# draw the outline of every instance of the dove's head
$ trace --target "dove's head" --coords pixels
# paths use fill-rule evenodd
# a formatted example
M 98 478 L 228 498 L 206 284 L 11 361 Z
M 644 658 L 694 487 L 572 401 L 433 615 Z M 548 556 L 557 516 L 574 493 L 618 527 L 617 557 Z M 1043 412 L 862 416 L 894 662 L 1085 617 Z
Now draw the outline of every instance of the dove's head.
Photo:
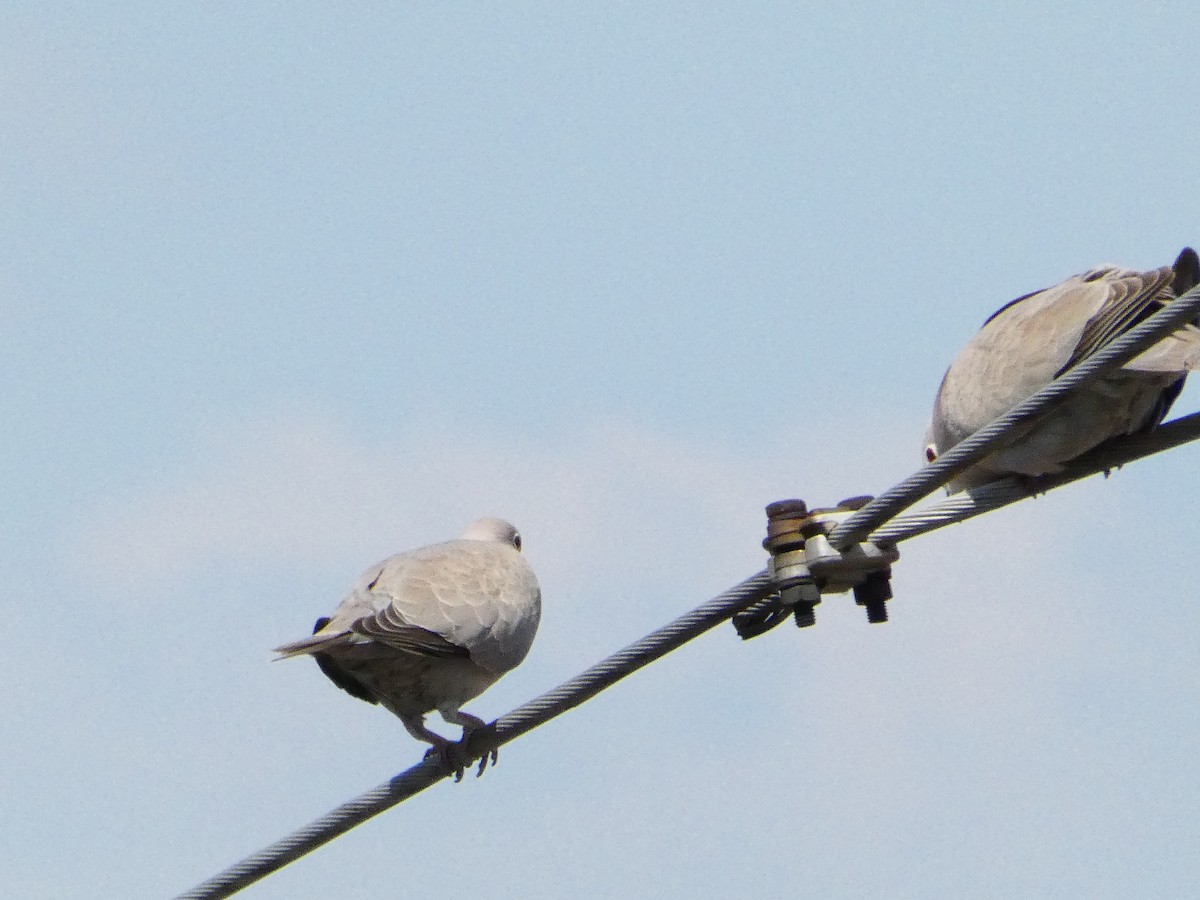
M 470 524 L 460 537 L 465 540 L 493 541 L 508 544 L 520 552 L 522 544 L 520 533 L 510 522 L 497 518 L 487 517 Z
M 927 464 L 935 461 L 941 453 L 936 439 L 934 425 L 931 421 L 926 431 L 925 436 L 924 455 Z

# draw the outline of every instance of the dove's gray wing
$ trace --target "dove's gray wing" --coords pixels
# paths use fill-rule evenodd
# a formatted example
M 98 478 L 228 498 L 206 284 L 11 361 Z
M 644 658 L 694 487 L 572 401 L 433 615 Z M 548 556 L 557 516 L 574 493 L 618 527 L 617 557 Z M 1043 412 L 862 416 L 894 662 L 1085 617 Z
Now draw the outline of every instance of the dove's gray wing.
M 939 453 L 944 452 L 1048 384 L 1071 358 L 1089 320 L 1100 311 L 1108 293 L 1106 283 L 1086 281 L 1079 275 L 1054 287 L 1027 295 L 994 314 L 956 357 L 943 378 L 935 402 L 932 436 Z
M 1185 248 L 1172 265 L 1147 272 L 1140 272 L 1110 268 L 1094 270 L 1086 275 L 1101 278 L 1108 284 L 1109 293 L 1099 312 L 1088 321 L 1071 358 L 1064 367 L 1063 371 L 1095 352 L 1109 342 L 1137 325 L 1162 308 L 1164 303 L 1186 292 L 1200 282 L 1200 257 L 1190 248 Z M 1137 371 L 1182 372 L 1197 368 L 1197 358 L 1200 353 L 1200 332 L 1192 325 L 1174 333 L 1125 365 L 1126 369 Z
M 1083 277 L 1084 283 L 1104 287 L 1104 298 L 1099 309 L 1086 323 L 1070 357 L 1057 375 L 1061 373 L 1162 308 L 1162 300 L 1174 296 L 1168 290 L 1174 279 L 1173 269 L 1168 266 L 1148 272 L 1139 272 L 1110 269 L 1094 270 Z
M 338 607 L 328 623 L 311 637 L 276 648 L 285 655 L 320 652 L 339 645 L 368 639 L 407 653 L 444 657 L 467 655 L 477 664 L 497 674 L 508 671 L 525 659 L 540 621 L 540 592 L 533 571 L 514 547 L 494 541 L 455 540 L 395 555 L 368 570 Z
M 540 593 L 535 576 L 519 551 L 510 545 L 496 541 L 458 540 L 417 551 L 385 567 L 371 592 L 390 600 L 375 621 L 386 635 L 390 623 L 401 622 L 438 635 L 450 643 L 467 649 L 473 662 L 495 673 L 507 672 L 521 662 L 528 653 L 540 621 Z
M 277 647 L 275 651 L 287 656 L 309 653 L 314 655 L 337 646 L 360 642 L 359 639 L 372 639 L 397 649 L 416 654 L 435 656 L 466 655 L 466 648 L 453 644 L 440 635 L 404 621 L 392 607 L 390 594 L 376 593 L 374 589 L 389 566 L 409 554 L 400 554 L 369 569 L 338 607 L 333 616 L 318 619 L 312 636 Z

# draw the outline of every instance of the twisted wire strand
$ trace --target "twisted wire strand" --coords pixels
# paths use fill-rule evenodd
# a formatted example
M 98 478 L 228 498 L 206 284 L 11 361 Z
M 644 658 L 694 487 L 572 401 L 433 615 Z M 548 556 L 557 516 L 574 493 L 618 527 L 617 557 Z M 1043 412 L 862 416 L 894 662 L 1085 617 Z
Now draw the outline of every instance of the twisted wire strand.
M 932 463 L 883 493 L 835 528 L 828 537 L 835 549 L 841 550 L 861 540 L 873 531 L 1011 439 L 1015 428 L 1043 414 L 1077 388 L 1102 376 L 1105 372 L 1124 364 L 1158 341 L 1196 317 L 1200 310 L 1200 285 L 1175 299 L 1137 326 L 1115 339 L 1019 404 L 1007 413 L 948 450 Z
M 774 591 L 765 570 L 760 572 L 598 663 L 563 684 L 526 703 L 471 735 L 465 750 L 472 761 L 577 706 L 628 675 L 671 652 Z M 373 789 L 341 805 L 320 818 L 178 896 L 175 900 L 216 900 L 226 898 L 448 776 L 440 761 L 431 757 Z
M 891 545 L 1008 505 L 1160 452 L 1200 439 L 1200 411 L 1174 420 L 1143 434 L 1128 436 L 1094 449 L 1065 465 L 1062 472 L 1029 480 L 1004 478 L 955 494 L 929 506 L 899 516 L 871 532 L 866 539 L 879 546 Z M 756 637 L 775 627 L 787 618 L 789 610 L 782 605 L 779 596 L 770 596 L 752 605 L 743 614 L 750 624 L 739 626 L 739 633 L 746 638 Z
M 871 532 L 867 540 L 877 544 L 893 544 L 1010 504 L 1163 451 L 1200 439 L 1200 413 L 1193 413 L 1157 427 L 1148 433 L 1126 437 L 1088 452 L 1065 466 L 1062 472 L 1040 477 L 1034 481 L 1006 478 L 953 495 L 931 506 L 900 516 Z

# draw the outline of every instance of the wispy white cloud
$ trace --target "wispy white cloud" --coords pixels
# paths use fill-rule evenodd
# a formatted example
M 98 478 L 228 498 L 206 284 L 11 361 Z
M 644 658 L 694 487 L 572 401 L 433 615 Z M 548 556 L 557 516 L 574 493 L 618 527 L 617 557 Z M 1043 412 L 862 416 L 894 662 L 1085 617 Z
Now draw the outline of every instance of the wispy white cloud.
M 548 601 L 546 629 L 569 656 L 606 633 L 629 639 L 763 567 L 763 504 L 794 492 L 800 481 L 793 459 L 817 459 L 811 436 L 795 435 L 774 447 L 734 452 L 620 423 L 594 424 L 535 443 L 495 434 L 474 434 L 470 442 L 438 425 L 372 444 L 320 418 L 255 424 L 227 430 L 195 468 L 131 501 L 98 511 L 80 546 L 80 563 L 106 592 L 133 606 L 145 605 L 203 573 L 230 570 L 267 577 L 290 567 L 348 584 L 362 567 L 397 550 L 454 536 L 471 519 L 484 514 L 507 516 L 521 528 Z M 1011 604 L 979 603 L 979 594 L 1002 590 L 1019 547 L 1020 571 L 1053 571 L 1058 545 L 1041 544 L 1026 537 L 1031 521 L 1066 521 L 1074 504 L 1048 500 L 1030 516 L 1012 510 L 964 532 L 928 537 L 897 568 L 898 616 L 946 593 L 961 592 L 960 604 L 943 602 L 942 615 L 923 619 L 928 650 L 923 692 L 965 711 L 988 685 L 989 673 L 970 664 L 975 657 L 1064 652 L 1065 640 L 1038 632 L 1036 614 L 1013 615 Z M 878 464 L 876 451 L 889 437 L 863 443 L 834 461 L 822 458 L 824 482 L 850 486 Z M 875 647 L 839 646 L 836 638 L 822 641 L 816 653 L 867 667 L 880 665 Z M 985 545 L 1009 548 L 1004 558 L 976 550 Z M 808 494 L 811 502 L 832 502 L 841 495 Z M 909 429 L 896 426 L 891 436 L 902 445 Z M 930 674 L 947 670 L 958 672 L 949 682 Z M 844 598 L 830 598 L 821 614 L 840 602 L 853 606 Z
M 512 518 L 526 534 L 528 551 L 540 566 L 577 580 L 611 574 L 614 563 L 634 571 L 683 565 L 689 573 L 727 574 L 762 560 L 758 545 L 763 505 L 800 478 L 793 471 L 799 441 L 784 439 L 778 447 L 739 453 L 672 438 L 623 423 L 596 424 L 538 441 L 477 433 L 465 436 L 440 426 L 409 430 L 402 438 L 372 444 L 317 418 L 304 421 L 269 421 L 230 429 L 214 442 L 201 463 L 141 495 L 98 510 L 81 543 L 81 556 L 100 579 L 126 587 L 174 580 L 208 565 L 265 566 L 300 560 L 309 565 L 355 557 L 365 565 L 373 556 L 452 536 L 471 519 L 487 513 Z M 870 448 L 838 459 L 839 481 L 852 483 L 856 464 L 865 462 Z

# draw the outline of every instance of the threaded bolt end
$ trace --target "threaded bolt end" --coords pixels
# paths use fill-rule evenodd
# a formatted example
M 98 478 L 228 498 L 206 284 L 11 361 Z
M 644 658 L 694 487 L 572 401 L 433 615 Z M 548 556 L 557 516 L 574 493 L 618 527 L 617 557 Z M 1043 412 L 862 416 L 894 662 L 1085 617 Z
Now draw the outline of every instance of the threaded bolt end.
M 873 600 L 864 604 L 866 610 L 868 622 L 871 624 L 887 623 L 888 619 L 888 612 L 885 600 Z

